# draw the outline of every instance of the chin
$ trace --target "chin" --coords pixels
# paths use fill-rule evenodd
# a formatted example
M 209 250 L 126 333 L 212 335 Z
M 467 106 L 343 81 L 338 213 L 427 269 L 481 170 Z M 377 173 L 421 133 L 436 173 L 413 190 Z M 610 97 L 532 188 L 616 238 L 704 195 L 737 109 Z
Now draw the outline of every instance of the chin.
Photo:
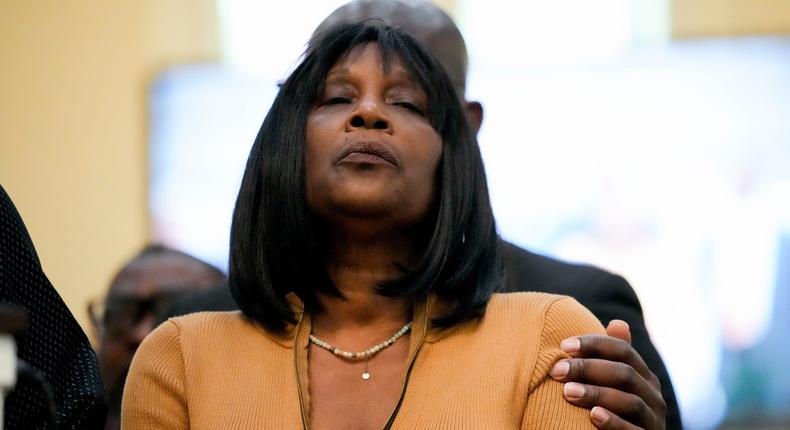
M 344 224 L 349 221 L 379 221 L 391 227 L 417 223 L 427 212 L 426 204 L 430 197 L 415 196 L 410 187 L 406 187 L 396 178 L 374 178 L 360 179 L 355 180 L 338 180 L 328 183 L 326 187 L 308 189 L 308 204 L 314 213 L 331 222 L 339 222 Z
M 351 180 L 344 178 L 331 184 L 326 195 L 327 200 L 335 209 L 379 213 L 386 213 L 397 211 L 399 207 L 408 206 L 410 203 L 406 197 L 407 193 L 397 178 L 383 177 L 370 177 L 366 178 L 355 178 Z
M 360 218 L 387 218 L 395 215 L 402 206 L 395 202 L 382 199 L 371 199 L 359 198 L 359 196 L 354 196 L 354 198 L 336 200 L 332 202 L 332 210 L 330 211 L 345 217 Z

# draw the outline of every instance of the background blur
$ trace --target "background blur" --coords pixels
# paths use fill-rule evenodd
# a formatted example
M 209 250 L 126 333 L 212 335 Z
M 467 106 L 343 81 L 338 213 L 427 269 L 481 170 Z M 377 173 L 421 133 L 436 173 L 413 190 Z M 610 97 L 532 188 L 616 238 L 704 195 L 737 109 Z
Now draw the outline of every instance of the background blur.
M 640 295 L 650 331 L 671 372 L 687 428 L 789 428 L 790 416 L 790 344 L 786 341 L 790 323 L 790 6 L 789 0 L 521 0 L 449 0 L 437 2 L 457 20 L 471 50 L 468 98 L 483 101 L 487 114 L 480 137 L 500 230 L 505 237 L 528 248 L 569 260 L 590 262 L 626 276 Z M 313 28 L 342 1 L 143 0 L 0 1 L 0 182 L 14 199 L 34 239 L 45 271 L 87 331 L 86 301 L 101 296 L 117 268 L 149 240 L 162 241 L 225 267 L 229 218 L 248 149 L 281 81 L 295 64 Z

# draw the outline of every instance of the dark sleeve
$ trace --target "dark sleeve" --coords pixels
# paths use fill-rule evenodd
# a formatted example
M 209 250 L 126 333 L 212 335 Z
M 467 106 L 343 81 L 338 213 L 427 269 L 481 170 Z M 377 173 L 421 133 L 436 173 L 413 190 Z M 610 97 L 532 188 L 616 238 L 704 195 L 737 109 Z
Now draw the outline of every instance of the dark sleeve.
M 17 357 L 27 363 L 25 375 L 42 375 L 51 391 L 43 389 L 37 378 L 20 378 L 14 389 L 6 398 L 4 423 L 5 428 L 18 429 L 46 428 L 52 400 L 55 404 L 57 426 L 62 429 L 102 429 L 106 418 L 107 406 L 104 389 L 100 379 L 96 356 L 86 336 L 61 298 L 44 273 L 26 227 L 10 198 L 0 185 L 0 302 L 25 311 L 29 322 L 27 332 L 17 338 Z
M 672 430 L 682 428 L 678 405 L 669 375 L 661 357 L 650 339 L 646 328 L 640 303 L 633 289 L 624 278 L 604 271 L 595 271 L 585 285 L 586 294 L 576 298 L 593 313 L 605 325 L 613 319 L 620 319 L 625 321 L 629 324 L 632 337 L 632 345 L 660 380 L 662 395 L 667 405 L 666 428 Z

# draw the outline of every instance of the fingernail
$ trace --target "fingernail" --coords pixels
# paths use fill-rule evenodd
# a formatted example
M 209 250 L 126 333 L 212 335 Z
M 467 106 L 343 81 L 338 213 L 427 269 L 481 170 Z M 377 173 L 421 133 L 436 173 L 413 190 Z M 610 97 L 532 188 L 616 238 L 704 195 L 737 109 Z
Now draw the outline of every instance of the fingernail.
M 610 326 L 612 323 L 616 323 L 624 325 L 626 329 L 630 329 L 630 327 L 628 323 L 626 321 L 618 319 L 613 319 L 615 320 L 610 321 Z
M 565 397 L 569 400 L 579 400 L 584 396 L 585 390 L 584 386 L 580 384 L 571 382 L 565 384 L 563 389 Z
M 566 360 L 561 360 L 554 365 L 550 371 L 550 376 L 556 379 L 562 379 L 568 374 L 569 370 L 569 362 Z
M 595 406 L 591 411 L 591 418 L 594 423 L 598 425 L 602 425 L 609 420 L 609 413 L 602 408 Z
M 568 353 L 572 353 L 577 352 L 580 348 L 580 338 L 569 338 L 562 341 L 559 347 L 564 351 Z

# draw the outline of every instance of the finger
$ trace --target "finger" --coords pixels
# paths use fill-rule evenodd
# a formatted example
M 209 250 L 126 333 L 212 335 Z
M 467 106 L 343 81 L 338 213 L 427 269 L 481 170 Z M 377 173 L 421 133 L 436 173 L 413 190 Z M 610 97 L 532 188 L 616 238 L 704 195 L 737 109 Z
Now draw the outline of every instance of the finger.
M 641 397 L 614 389 L 570 382 L 564 385 L 563 395 L 567 401 L 575 405 L 589 409 L 596 407 L 603 408 L 609 415 L 605 425 L 613 426 L 605 428 L 634 428 L 632 427 L 619 427 L 615 426 L 617 419 L 626 420 L 633 425 L 645 428 L 655 428 L 657 417 Z
M 651 372 L 642 358 L 630 344 L 622 340 L 610 336 L 598 335 L 584 335 L 573 338 L 570 338 L 562 341 L 560 345 L 561 349 L 573 357 L 586 358 L 595 358 L 617 362 L 625 363 L 634 368 L 641 376 L 652 383 L 658 383 L 657 377 Z
M 562 382 L 571 382 L 612 389 L 640 397 L 646 404 L 660 408 L 664 401 L 661 395 L 660 388 L 652 385 L 633 368 L 627 364 L 599 359 L 565 359 L 557 363 L 549 372 L 553 378 Z M 617 405 L 602 404 L 598 403 L 594 405 L 610 408 Z
M 631 344 L 632 340 L 629 325 L 625 321 L 616 319 L 609 322 L 608 326 L 606 327 L 606 331 L 607 335 L 617 338 Z
M 605 430 L 620 430 L 643 429 L 626 421 L 604 408 L 598 407 L 594 407 L 591 411 L 591 420 L 597 428 Z

